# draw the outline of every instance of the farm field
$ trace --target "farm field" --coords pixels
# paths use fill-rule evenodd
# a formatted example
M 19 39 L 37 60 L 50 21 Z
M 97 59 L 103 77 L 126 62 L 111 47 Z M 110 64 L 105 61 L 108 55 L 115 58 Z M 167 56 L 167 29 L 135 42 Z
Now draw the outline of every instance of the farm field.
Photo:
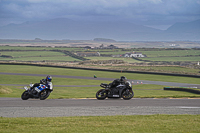
M 148 71 L 165 71 L 166 66 L 170 68 L 168 70 L 172 69 L 170 67 L 174 65 L 178 68 L 178 65 L 184 64 L 185 72 L 189 71 L 193 71 L 195 75 L 199 74 L 199 69 L 193 69 L 196 64 L 200 61 L 200 50 L 196 49 L 175 49 L 169 48 L 171 49 L 161 48 L 142 48 L 120 49 L 87 49 L 81 48 L 59 47 L 30 47 L 8 46 L 0 46 L 0 62 L 39 62 L 43 63 L 47 62 L 58 63 L 65 63 L 69 62 L 76 63 L 72 65 L 77 65 L 81 67 L 87 66 L 94 66 L 93 61 L 100 62 L 96 64 L 100 68 L 101 61 L 110 60 L 111 62 L 107 64 L 104 64 L 104 66 L 111 66 L 114 68 L 118 68 L 114 66 L 120 66 L 122 70 L 128 69 L 129 70 L 136 66 L 139 66 L 141 71 L 147 70 L 148 64 L 152 69 Z M 93 52 L 98 52 L 102 55 L 108 55 L 106 56 L 85 56 L 81 58 L 87 60 L 91 63 L 88 65 L 81 59 L 74 56 L 67 55 L 62 51 L 69 51 L 75 55 L 79 52 L 85 52 L 89 53 Z M 122 55 L 128 52 L 134 52 L 132 51 L 140 52 L 148 57 L 142 58 L 137 58 L 140 60 L 119 56 L 121 57 L 113 57 L 110 55 Z M 112 63 L 111 64 L 112 60 L 116 60 L 123 61 L 123 63 L 119 64 Z M 158 68 L 156 65 L 165 66 L 165 68 L 163 67 Z M 168 72 L 177 73 L 172 71 L 166 71 Z M 177 71 L 178 74 L 181 71 Z M 64 65 L 69 65 L 68 63 Z M 164 70 L 159 70 L 162 69 Z
M 88 57 L 86 58 L 92 61 L 98 61 L 111 60 L 121 60 L 127 63 L 139 63 L 143 61 L 141 61 L 135 60 L 131 58 L 119 57 Z
M 0 46 L 0 51 L 1 55 L 5 55 L 18 57 L 29 56 L 43 56 L 47 55 L 58 56 L 64 55 L 63 53 L 57 52 L 56 51 L 52 52 L 52 50 L 65 50 L 70 51 L 75 53 L 78 52 L 100 52 L 100 54 L 117 55 L 121 55 L 126 53 L 135 51 L 136 52 L 140 52 L 145 55 L 149 58 L 169 57 L 188 57 L 199 56 L 200 54 L 200 50 L 196 49 L 178 49 L 180 50 L 172 49 L 164 49 L 158 48 L 160 49 L 155 49 L 150 48 L 148 49 L 142 48 L 118 49 L 89 49 L 79 48 L 61 47 L 57 47 L 53 48 L 49 47 L 32 47 L 6 46 Z
M 166 61 L 170 62 L 168 61 L 174 62 L 181 61 L 179 62 L 184 62 L 188 61 L 193 62 L 198 62 L 200 60 L 200 56 L 196 57 L 159 57 L 149 58 L 145 58 L 149 61 Z
M 148 57 L 158 57 L 173 56 L 183 56 L 196 55 L 200 55 L 200 50 L 189 49 L 185 50 L 167 50 L 161 49 L 163 50 L 158 51 L 160 50 L 155 51 L 157 50 L 153 51 L 143 51 L 144 54 L 148 55 Z

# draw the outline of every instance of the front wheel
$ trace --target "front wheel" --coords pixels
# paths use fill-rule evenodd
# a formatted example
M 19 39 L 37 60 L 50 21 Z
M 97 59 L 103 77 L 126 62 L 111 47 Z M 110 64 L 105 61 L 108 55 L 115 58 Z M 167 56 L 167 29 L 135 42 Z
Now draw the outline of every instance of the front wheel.
M 28 100 L 29 99 L 29 95 L 28 91 L 24 91 L 21 96 L 21 99 L 24 100 Z
M 39 100 L 46 100 L 44 99 L 48 98 L 49 94 L 50 96 L 50 91 L 48 90 L 42 90 L 44 91 L 40 92 L 39 98 L 41 99 Z
M 103 89 L 99 90 L 96 94 L 96 98 L 99 100 L 104 100 L 105 99 L 107 95 L 105 89 Z
M 134 96 L 134 92 L 132 90 L 126 89 L 122 91 L 122 98 L 125 100 L 129 100 Z

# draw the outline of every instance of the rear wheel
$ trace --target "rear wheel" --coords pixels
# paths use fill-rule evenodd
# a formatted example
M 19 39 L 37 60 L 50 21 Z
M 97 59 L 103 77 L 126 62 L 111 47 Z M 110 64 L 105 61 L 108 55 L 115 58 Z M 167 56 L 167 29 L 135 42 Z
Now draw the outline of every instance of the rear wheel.
M 24 91 L 21 96 L 22 101 L 23 100 L 25 100 L 29 99 L 29 95 L 28 91 Z
M 129 100 L 134 96 L 134 92 L 132 90 L 126 89 L 122 91 L 122 98 L 125 100 Z
M 48 98 L 49 94 L 50 96 L 50 91 L 48 90 L 42 90 L 44 91 L 40 92 L 39 98 L 41 99 L 39 100 L 46 100 L 44 99 Z
M 99 90 L 96 94 L 96 98 L 99 100 L 104 100 L 105 99 L 107 95 L 105 89 L 103 89 Z

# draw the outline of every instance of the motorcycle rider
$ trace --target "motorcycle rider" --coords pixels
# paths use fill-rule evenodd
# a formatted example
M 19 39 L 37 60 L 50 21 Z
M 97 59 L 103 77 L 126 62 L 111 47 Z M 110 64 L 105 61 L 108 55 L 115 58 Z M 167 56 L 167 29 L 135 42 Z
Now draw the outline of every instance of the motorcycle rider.
M 40 83 L 36 83 L 29 89 L 35 91 L 32 89 L 40 85 L 41 84 L 45 85 L 47 87 L 52 90 L 53 86 L 51 82 L 52 80 L 52 76 L 48 75 L 45 79 L 40 80 Z
M 111 83 L 109 84 L 111 89 L 121 84 L 124 85 L 127 79 L 125 76 L 121 76 L 120 79 L 116 79 Z

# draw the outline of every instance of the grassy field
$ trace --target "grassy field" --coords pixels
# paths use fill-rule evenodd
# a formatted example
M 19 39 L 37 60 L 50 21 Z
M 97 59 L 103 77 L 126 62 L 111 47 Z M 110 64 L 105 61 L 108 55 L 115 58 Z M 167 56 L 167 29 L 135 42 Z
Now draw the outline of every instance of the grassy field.
M 128 71 L 126 70 L 133 71 L 141 71 L 152 72 L 156 72 L 173 73 L 184 74 L 195 75 L 199 75 L 199 69 L 195 69 L 187 67 L 175 66 L 142 66 L 126 65 L 99 65 L 95 64 L 91 65 L 91 64 L 89 65 L 85 64 L 85 66 L 89 66 L 95 68 L 102 68 L 102 69 L 104 68 L 114 70 Z
M 197 78 L 184 77 L 166 76 L 161 75 L 143 74 L 113 72 L 91 71 L 87 70 L 71 69 L 57 68 L 41 67 L 31 66 L 9 65 L 0 65 L 0 72 L 17 73 L 41 74 L 52 75 L 61 75 L 78 76 L 93 77 L 94 73 L 97 77 L 118 78 L 123 75 L 127 77 L 130 80 L 145 80 L 156 81 L 175 82 L 184 83 L 199 84 L 199 79 Z M 53 77 L 53 84 L 56 85 L 97 85 L 97 87 L 58 87 L 54 87 L 54 91 L 52 93 L 49 98 L 53 99 L 62 98 L 95 98 L 96 92 L 102 87 L 98 87 L 101 83 L 110 83 L 111 81 L 94 80 L 84 79 L 62 78 Z M 163 88 L 168 86 L 155 85 L 143 84 L 139 84 L 137 85 L 133 85 L 133 89 L 135 96 L 140 98 L 145 97 L 155 97 L 159 98 L 168 97 L 200 97 L 200 95 L 186 92 L 164 91 Z M 41 79 L 46 77 L 30 76 L 5 75 L 0 74 L 0 84 L 16 84 L 29 85 L 29 83 L 37 83 Z M 0 93 L 0 97 L 20 97 L 23 91 L 23 86 L 6 86 L 8 89 L 8 93 Z
M 128 79 L 141 80 L 159 81 L 174 82 L 184 83 L 199 84 L 199 78 L 186 77 L 176 76 L 157 75 L 151 74 L 146 74 L 128 73 L 115 72 L 97 71 L 87 70 L 75 69 L 57 68 L 46 67 L 34 66 L 30 66 L 22 65 L 24 66 L 18 65 L 0 65 L 0 72 L 17 73 L 29 73 L 38 74 L 57 75 L 63 75 L 78 76 L 93 77 L 94 75 L 94 74 L 98 77 L 114 78 L 118 78 L 123 75 L 127 77 Z M 3 82 L 3 78 L 1 81 L 0 82 Z M 32 81 L 29 78 L 30 82 Z M 70 82 L 66 82 L 67 84 Z M 8 82 L 7 80 L 6 82 Z M 33 80 L 32 82 L 34 82 Z
M 1 52 L 2 55 L 9 55 L 13 57 L 13 58 L 28 57 L 32 57 L 37 56 L 42 57 L 51 56 L 49 55 L 54 56 L 64 56 L 65 54 L 60 52 L 46 51 L 20 51 L 16 52 L 10 51 L 6 51 L 8 52 Z
M 145 60 L 154 61 L 173 61 L 171 62 L 183 61 L 181 62 L 187 61 L 196 62 L 196 63 L 200 60 L 200 56 L 196 56 L 198 57 L 158 57 L 152 58 L 154 57 L 150 58 L 145 58 Z
M 125 53 L 134 51 L 139 52 L 141 52 L 147 56 L 147 58 L 141 58 L 145 60 L 156 61 L 173 61 L 171 62 L 178 61 L 186 61 L 195 62 L 199 61 L 200 50 L 190 49 L 174 50 L 170 49 L 155 49 L 151 48 L 147 50 L 148 49 L 126 49 L 126 51 L 123 51 L 123 49 L 95 49 L 87 50 L 83 48 L 70 48 L 65 47 L 61 48 L 57 47 L 56 48 L 48 47 L 21 47 L 15 46 L 17 47 L 9 46 L 0 46 L 1 51 L 1 55 L 7 55 L 15 57 L 13 59 L 5 58 L 0 57 L 0 61 L 7 60 L 12 60 L 31 61 L 35 60 L 39 61 L 48 60 L 54 59 L 51 60 L 67 61 L 75 61 L 73 60 L 80 61 L 76 59 L 64 58 L 63 59 L 64 54 L 63 53 L 50 51 L 48 50 L 65 50 L 73 52 L 71 53 L 82 52 L 100 52 L 100 54 L 119 55 L 125 54 Z M 130 59 L 124 58 L 102 57 L 85 57 L 91 60 L 105 60 L 116 59 L 123 60 L 126 62 L 131 63 L 138 62 L 138 61 Z M 52 57 L 50 58 L 46 58 L 46 56 Z M 4 51 L 6 50 L 13 50 L 11 51 Z M 34 58 L 27 58 L 29 57 L 36 57 Z M 16 51 L 18 50 L 24 50 L 22 51 Z M 44 50 L 42 51 L 36 51 L 38 50 Z M 58 59 L 53 58 L 53 57 L 54 56 Z M 28 50 L 30 51 L 25 51 Z
M 184 133 L 200 133 L 200 115 L 142 115 L 135 115 L 133 116 L 89 116 L 75 117 L 71 117 L 37 118 L 0 118 L 0 132 L 6 133 L 15 132 L 26 133 L 24 132 L 39 133 L 37 132 L 44 133 L 53 133 L 57 132 L 62 133 L 120 133 L 125 132 L 132 133 L 136 133 L 140 132 L 145 133 Z
M 124 62 L 131 63 L 139 63 L 143 61 L 141 61 L 135 60 L 131 58 L 119 57 L 87 57 L 87 59 L 89 59 L 93 61 L 95 61 L 100 60 L 98 61 L 105 60 L 123 60 Z
M 165 49 L 158 51 L 139 51 L 142 52 L 144 54 L 145 54 L 149 57 L 164 57 L 168 56 L 166 57 L 175 56 L 180 56 L 195 55 L 200 55 L 200 50 L 189 49 L 187 50 L 163 50 Z
M 61 62 L 68 61 L 66 62 L 73 61 L 79 61 L 81 60 L 68 56 L 61 52 L 45 51 L 21 51 L 15 52 L 11 51 L 7 51 L 5 52 L 1 52 L 1 55 L 11 56 L 10 58 L 0 57 L 0 60 L 3 61 L 28 61 L 26 62 L 31 61 L 49 61 L 53 62 L 58 61 L 56 62 Z

